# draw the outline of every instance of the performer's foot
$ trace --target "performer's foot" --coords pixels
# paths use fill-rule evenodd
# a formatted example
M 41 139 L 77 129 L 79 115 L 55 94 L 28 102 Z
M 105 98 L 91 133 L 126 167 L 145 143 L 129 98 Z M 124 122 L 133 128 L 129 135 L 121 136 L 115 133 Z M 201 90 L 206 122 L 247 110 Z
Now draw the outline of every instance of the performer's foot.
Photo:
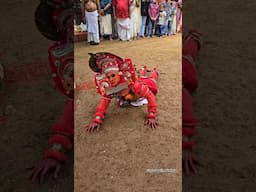
M 138 100 L 130 103 L 131 105 L 137 107 L 141 106 L 146 105 L 148 104 L 148 100 L 145 98 L 139 98 Z
M 155 79 L 157 81 L 159 77 L 159 71 L 156 67 L 154 68 L 153 69 L 153 70 L 150 75 L 149 77 Z
M 154 66 L 153 71 L 155 71 L 156 72 L 159 77 L 159 70 L 155 67 Z

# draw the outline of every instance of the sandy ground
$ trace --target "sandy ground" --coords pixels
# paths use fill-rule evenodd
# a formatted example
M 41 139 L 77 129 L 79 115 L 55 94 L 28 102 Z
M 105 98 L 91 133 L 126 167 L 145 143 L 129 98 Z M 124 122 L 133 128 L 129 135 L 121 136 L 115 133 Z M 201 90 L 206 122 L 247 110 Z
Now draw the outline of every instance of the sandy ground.
M 196 0 L 185 1 L 184 12 L 184 25 L 185 29 L 195 27 L 201 30 L 204 36 L 204 43 L 200 52 L 197 62 L 200 87 L 194 98 L 194 109 L 199 121 L 197 128 L 198 132 L 196 139 L 198 144 L 195 149 L 195 153 L 204 166 L 199 168 L 199 175 L 189 178 L 183 179 L 183 191 L 190 192 L 196 192 L 201 191 L 214 192 L 218 191 L 225 192 L 255 191 L 256 184 L 255 179 L 256 172 L 255 133 L 255 106 L 256 102 L 255 97 L 255 47 L 255 36 L 256 32 L 254 23 L 255 17 L 255 9 L 256 3 L 247 1 L 201 1 L 199 4 Z
M 7 110 L 9 114 L 5 122 L 0 122 L 0 160 L 1 164 L 0 169 L 1 174 L 0 179 L 1 187 L 0 191 L 7 192 L 32 192 L 73 191 L 73 168 L 72 161 L 63 168 L 59 180 L 55 183 L 51 178 L 44 185 L 31 184 L 26 178 L 28 174 L 25 168 L 30 166 L 42 157 L 43 152 L 46 148 L 51 126 L 61 113 L 64 105 L 65 98 L 53 88 L 53 82 L 51 79 L 51 75 L 47 70 L 39 71 L 41 74 L 37 80 L 31 80 L 31 76 L 24 80 L 22 73 L 28 72 L 28 66 L 37 69 L 39 65 L 44 65 L 46 70 L 48 64 L 47 57 L 47 50 L 51 42 L 44 38 L 36 29 L 34 23 L 34 11 L 39 1 L 29 0 L 13 0 L 1 2 L 0 8 L 1 16 L 0 22 L 1 24 L 0 32 L 1 38 L 1 56 L 0 61 L 5 67 L 7 71 L 16 71 L 15 75 L 6 79 L 11 80 L 9 84 L 5 84 L 5 94 L 0 103 L 1 109 L 1 116 Z
M 75 45 L 75 77 L 78 85 L 85 81 L 91 82 L 94 74 L 88 67 L 88 52 L 106 51 L 114 53 L 124 58 L 130 56 L 138 69 L 145 64 L 151 68 L 156 66 L 160 69 L 159 88 L 159 92 L 157 96 L 159 127 L 155 130 L 147 130 L 143 125 L 146 112 L 146 107 L 136 108 L 118 108 L 114 99 L 109 107 L 105 121 L 100 132 L 93 134 L 85 133 L 85 127 L 90 123 L 100 98 L 95 89 L 87 88 L 83 91 L 77 92 L 76 98 L 77 108 L 75 114 L 75 192 L 121 192 L 166 192 L 181 192 L 181 34 L 167 38 L 163 38 L 143 39 L 130 42 L 110 41 L 104 41 L 98 46 L 89 46 L 84 42 Z M 176 173 L 145 173 L 147 169 L 176 169 Z

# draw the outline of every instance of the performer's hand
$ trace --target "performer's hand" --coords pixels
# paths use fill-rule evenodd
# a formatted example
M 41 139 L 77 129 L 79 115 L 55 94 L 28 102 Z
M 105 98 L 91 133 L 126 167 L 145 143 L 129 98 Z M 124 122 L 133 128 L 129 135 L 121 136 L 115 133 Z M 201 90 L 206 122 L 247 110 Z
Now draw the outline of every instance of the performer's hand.
M 158 126 L 158 122 L 157 124 L 156 119 L 154 119 L 150 118 L 152 119 L 147 119 L 144 124 L 145 125 L 149 128 L 152 128 L 153 129 L 157 127 Z
M 186 176 L 188 176 L 193 175 L 197 173 L 197 170 L 196 165 L 200 165 L 200 163 L 196 160 L 192 151 L 192 149 L 183 149 L 183 158 L 182 156 L 183 169 L 184 171 Z
M 29 181 L 30 179 L 33 183 L 37 181 L 35 180 L 39 180 L 39 183 L 42 183 L 46 174 L 52 171 L 54 171 L 54 175 L 53 175 L 55 179 L 57 179 L 61 166 L 61 162 L 60 162 L 57 160 L 50 158 L 45 158 L 47 159 L 43 159 L 38 162 L 33 166 L 27 169 L 31 169 L 32 171 L 32 172 L 29 177 Z
M 100 127 L 100 124 L 95 122 L 91 122 L 88 126 L 86 130 L 89 132 L 98 131 L 99 131 Z

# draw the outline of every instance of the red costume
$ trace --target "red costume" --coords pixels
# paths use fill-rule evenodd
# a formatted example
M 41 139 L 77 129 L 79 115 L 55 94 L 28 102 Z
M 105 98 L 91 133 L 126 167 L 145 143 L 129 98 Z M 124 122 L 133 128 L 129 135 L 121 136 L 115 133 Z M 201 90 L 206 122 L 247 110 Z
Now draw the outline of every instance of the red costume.
M 196 119 L 193 113 L 192 100 L 191 94 L 198 86 L 196 71 L 194 62 L 201 44 L 201 35 L 198 31 L 191 30 L 184 40 L 182 54 L 182 82 L 183 86 L 182 91 L 182 127 L 183 127 L 182 131 L 183 139 L 182 145 L 184 149 L 192 149 L 193 145 L 194 145 L 194 141 L 191 141 L 190 138 L 195 135 L 196 131 L 195 129 L 196 123 Z
M 183 86 L 191 92 L 192 92 L 198 87 L 198 83 L 195 65 L 195 60 L 199 49 L 200 49 L 201 40 L 200 38 L 201 34 L 195 31 L 190 31 L 186 38 L 185 38 L 182 49 L 182 82 Z
M 72 1 L 53 0 L 46 2 L 41 2 L 36 11 L 35 16 L 35 20 L 38 30 L 47 38 L 56 42 L 48 48 L 48 56 L 49 63 L 54 81 L 57 89 L 68 98 L 65 104 L 63 114 L 59 119 L 52 127 L 52 135 L 49 139 L 48 144 L 49 142 L 50 148 L 45 151 L 44 158 L 53 158 L 61 162 L 65 162 L 67 159 L 65 152 L 71 148 L 74 134 L 74 104 L 73 100 L 74 92 L 74 84 L 73 86 L 74 78 L 74 51 L 72 39 L 73 35 L 73 16 Z
M 156 69 L 151 73 L 150 77 L 145 77 L 147 70 L 145 66 L 140 72 L 140 76 L 138 79 L 136 76 L 136 72 L 132 63 L 130 59 L 123 59 L 117 56 L 110 53 L 101 53 L 91 54 L 91 57 L 89 61 L 90 66 L 93 71 L 96 72 L 95 79 L 96 86 L 98 93 L 102 95 L 101 101 L 100 102 L 96 109 L 95 115 L 92 121 L 94 123 L 101 125 L 106 113 L 108 107 L 112 98 L 124 98 L 131 101 L 135 100 L 139 98 L 146 98 L 148 101 L 148 114 L 147 116 L 148 120 L 156 120 L 157 106 L 155 98 L 155 94 L 157 94 L 157 86 L 156 82 L 158 75 L 158 73 Z M 107 79 L 107 74 L 112 71 L 118 73 L 118 79 L 117 83 L 113 86 L 110 80 Z

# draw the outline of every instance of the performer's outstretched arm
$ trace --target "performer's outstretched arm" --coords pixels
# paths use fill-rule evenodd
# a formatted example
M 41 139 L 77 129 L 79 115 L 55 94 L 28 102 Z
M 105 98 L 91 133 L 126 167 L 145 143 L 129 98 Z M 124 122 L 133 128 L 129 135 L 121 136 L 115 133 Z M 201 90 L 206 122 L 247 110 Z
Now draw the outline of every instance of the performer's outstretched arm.
M 92 121 L 89 125 L 87 129 L 87 131 L 91 132 L 95 130 L 98 131 L 102 123 L 106 113 L 106 111 L 111 101 L 111 98 L 106 97 L 102 97 L 99 104 L 96 109 L 96 111 L 94 117 Z
M 192 99 L 190 94 L 188 90 L 186 88 L 182 88 L 182 146 L 183 156 L 182 161 L 183 159 L 183 168 L 185 172 L 186 175 L 189 175 L 197 173 L 196 164 L 199 164 L 197 160 L 195 158 L 193 152 L 193 147 L 195 143 L 193 140 L 193 137 L 196 133 L 196 119 L 193 113 L 192 103 Z
M 53 158 L 59 161 L 64 162 L 68 159 L 67 158 L 64 152 L 68 151 L 71 148 L 74 135 L 74 104 L 73 100 L 71 101 L 67 101 L 65 107 L 65 108 L 61 117 L 52 127 L 52 135 L 49 139 L 48 142 L 52 147 L 48 150 L 45 153 L 45 158 Z M 55 149 L 59 148 L 59 150 Z
M 57 178 L 59 172 L 61 167 L 62 163 L 66 162 L 67 160 L 66 152 L 71 149 L 74 133 L 74 114 L 73 101 L 69 100 L 65 105 L 65 108 L 63 113 L 59 120 L 52 126 L 52 136 L 50 137 L 48 142 L 50 146 L 44 153 L 44 157 L 33 166 L 31 167 L 32 171 L 30 175 L 30 178 L 34 183 L 38 178 L 40 183 L 43 182 L 45 175 L 52 170 L 54 170 L 54 177 Z

